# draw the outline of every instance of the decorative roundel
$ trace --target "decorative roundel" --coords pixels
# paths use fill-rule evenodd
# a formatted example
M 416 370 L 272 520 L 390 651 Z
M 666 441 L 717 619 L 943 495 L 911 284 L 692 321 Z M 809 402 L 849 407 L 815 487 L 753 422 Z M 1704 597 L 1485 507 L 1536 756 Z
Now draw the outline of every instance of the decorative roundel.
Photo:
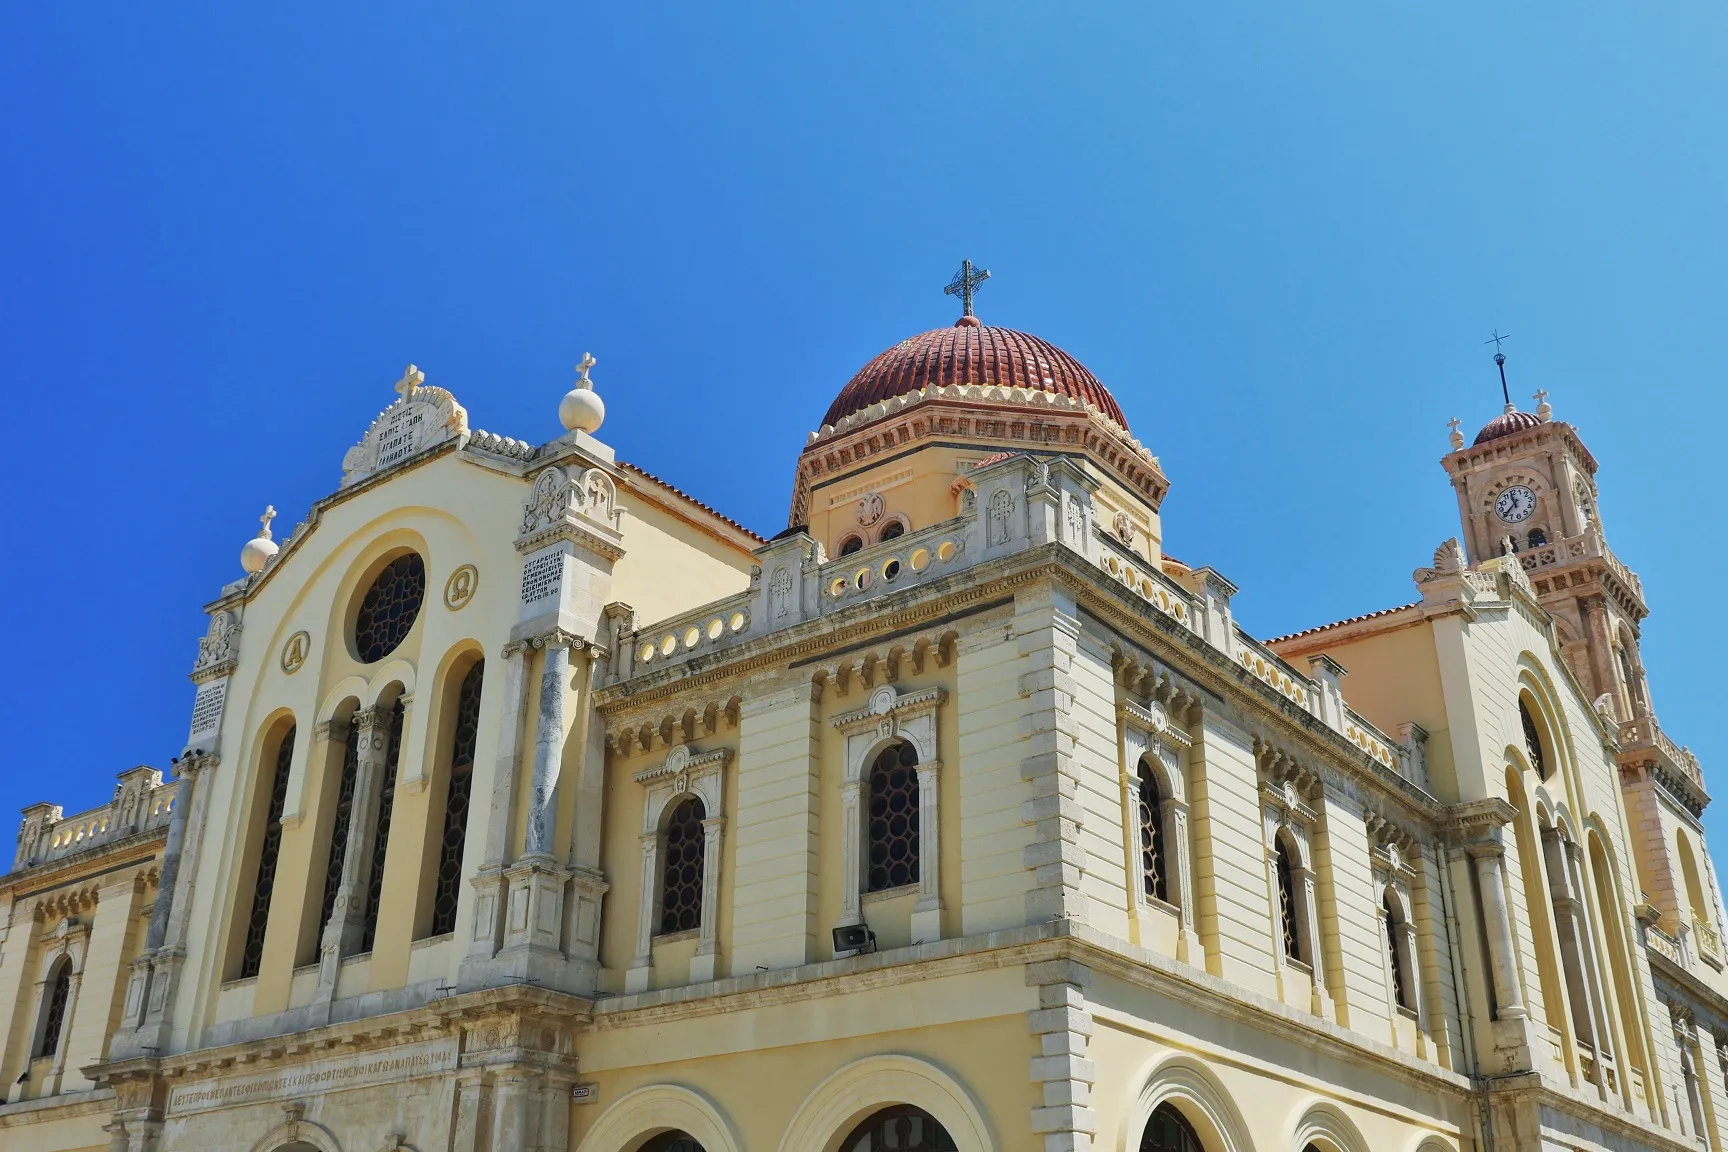
M 396 649 L 409 633 L 421 609 L 426 583 L 424 562 L 417 553 L 406 553 L 387 564 L 379 573 L 364 595 L 356 614 L 354 629 L 355 654 L 362 663 L 369 664 L 382 659 Z
M 885 499 L 878 493 L 872 492 L 867 494 L 858 501 L 857 508 L 857 518 L 860 525 L 864 527 L 870 527 L 879 521 L 885 513 Z
M 280 665 L 284 672 L 291 675 L 299 670 L 304 664 L 309 654 L 310 642 L 309 633 L 303 630 L 294 633 L 286 642 L 281 654 Z
M 1530 487 L 1522 484 L 1515 484 L 1504 489 L 1497 498 L 1494 506 L 1496 514 L 1505 524 L 1516 524 L 1525 521 L 1535 512 L 1537 504 L 1536 495 Z
M 477 589 L 478 577 L 477 570 L 472 564 L 464 564 L 456 569 L 447 580 L 444 591 L 444 602 L 449 610 L 458 611 L 467 605 L 472 599 Z

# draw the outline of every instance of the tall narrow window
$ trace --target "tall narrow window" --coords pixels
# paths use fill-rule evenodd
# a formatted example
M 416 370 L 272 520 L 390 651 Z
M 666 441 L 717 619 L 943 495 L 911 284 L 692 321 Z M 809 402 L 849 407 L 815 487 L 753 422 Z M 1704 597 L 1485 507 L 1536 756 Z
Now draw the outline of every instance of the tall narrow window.
M 1528 535 L 1528 543 L 1531 548 L 1536 548 L 1544 546 L 1548 543 L 1547 535 L 1543 529 L 1539 528 L 1535 528 L 1530 531 Z
M 39 1058 L 53 1056 L 58 1052 L 71 988 L 71 964 L 69 959 L 63 959 L 58 962 L 48 990 L 41 1042 L 36 1054 Z
M 1142 880 L 1144 895 L 1163 901 L 1168 901 L 1168 885 L 1165 864 L 1162 807 L 1162 800 L 1155 777 L 1150 767 L 1142 761 L 1138 770 L 1138 810 L 1140 833 Z
M 1139 1145 L 1139 1152 L 1204 1152 L 1204 1148 L 1191 1125 L 1173 1105 L 1166 1103 L 1160 1105 L 1149 1119 Z
M 662 868 L 662 906 L 660 934 L 677 933 L 700 928 L 705 856 L 705 838 L 703 824 L 706 814 L 702 800 L 693 796 L 685 799 L 674 808 L 666 829 Z
M 338 787 L 337 800 L 327 858 L 325 882 L 319 924 L 320 933 L 330 920 L 343 871 L 358 763 L 358 733 L 351 719 L 348 727 Z
M 1547 779 L 1549 772 L 1538 727 L 1526 704 L 1520 699 L 1519 712 L 1526 753 L 1532 765 L 1541 779 Z
M 281 820 L 284 809 L 297 730 L 291 725 L 278 744 L 267 804 L 265 827 L 261 843 L 246 936 L 244 942 L 239 975 L 242 979 L 256 976 L 260 970 L 271 899 L 279 855 L 282 831 Z
M 380 784 L 381 791 L 372 843 L 372 856 L 368 878 L 367 902 L 360 949 L 362 953 L 371 951 L 374 943 L 381 899 L 388 840 L 393 810 L 394 793 L 402 739 L 405 709 L 399 698 L 391 709 L 386 761 Z
M 1277 879 L 1282 944 L 1287 958 L 1299 962 L 1305 962 L 1301 937 L 1298 925 L 1297 900 L 1290 858 L 1283 839 L 1279 837 L 1275 841 L 1275 867 Z
M 916 770 L 917 754 L 911 743 L 901 742 L 884 749 L 875 760 L 868 777 L 868 892 L 882 891 L 917 883 L 919 879 L 919 788 Z
M 1398 1007 L 1412 1012 L 1416 1010 L 1414 995 L 1414 974 L 1408 969 L 1411 958 L 1406 955 L 1404 940 L 1406 933 L 1406 925 L 1392 894 L 1388 891 L 1383 905 L 1389 966 L 1391 974 L 1394 1003 Z
M 466 674 L 459 690 L 444 819 L 436 874 L 430 935 L 451 933 L 455 927 L 476 746 L 478 721 L 485 661 L 478 661 Z

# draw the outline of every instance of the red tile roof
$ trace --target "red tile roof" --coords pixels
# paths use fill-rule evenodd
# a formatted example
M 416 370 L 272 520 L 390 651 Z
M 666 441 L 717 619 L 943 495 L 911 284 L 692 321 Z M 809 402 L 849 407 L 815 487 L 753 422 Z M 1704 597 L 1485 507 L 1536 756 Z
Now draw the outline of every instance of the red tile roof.
M 1413 603 L 1389 608 L 1313 627 L 1289 634 L 1262 641 L 1269 646 L 1314 635 L 1332 629 L 1392 615 L 1420 605 L 1420 601 Z
M 637 475 L 723 522 L 759 543 L 767 542 L 762 536 L 671 484 L 634 464 L 624 461 L 618 461 L 619 467 Z

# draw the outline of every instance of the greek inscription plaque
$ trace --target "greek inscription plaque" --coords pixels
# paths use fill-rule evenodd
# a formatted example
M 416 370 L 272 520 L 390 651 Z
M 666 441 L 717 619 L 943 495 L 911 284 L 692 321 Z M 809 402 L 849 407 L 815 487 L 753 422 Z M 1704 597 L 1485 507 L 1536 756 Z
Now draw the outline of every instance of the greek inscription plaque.
M 421 438 L 420 431 L 423 425 L 426 412 L 425 406 L 420 404 L 409 404 L 395 410 L 388 415 L 378 437 L 378 456 L 376 468 L 381 470 L 407 458 L 415 452 Z
M 521 596 L 521 601 L 525 605 L 556 597 L 560 593 L 565 557 L 563 553 L 554 551 L 530 558 L 524 566 Z
M 219 729 L 225 698 L 227 679 L 223 678 L 201 686 L 196 693 L 193 707 L 190 737 L 195 738 L 216 733 Z

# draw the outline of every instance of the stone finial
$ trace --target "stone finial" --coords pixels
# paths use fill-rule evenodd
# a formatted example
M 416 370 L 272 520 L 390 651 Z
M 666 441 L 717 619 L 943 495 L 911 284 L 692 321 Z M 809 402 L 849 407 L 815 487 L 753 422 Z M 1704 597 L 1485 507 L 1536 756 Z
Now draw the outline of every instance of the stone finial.
M 605 405 L 594 391 L 588 372 L 598 362 L 591 354 L 586 353 L 576 368 L 578 376 L 573 389 L 564 396 L 559 407 L 559 418 L 566 430 L 593 433 L 599 429 L 605 417 Z
M 270 524 L 276 515 L 276 511 L 273 506 L 267 506 L 264 514 L 260 517 L 261 527 L 257 536 L 249 541 L 242 549 L 241 562 L 243 569 L 250 574 L 258 574 L 279 550 L 279 546 L 273 541 Z
M 1436 549 L 1433 559 L 1433 569 L 1438 572 L 1461 572 L 1466 566 L 1466 556 L 1462 546 L 1455 536 L 1445 541 Z
M 410 362 L 405 368 L 402 378 L 394 384 L 394 389 L 406 400 L 414 391 L 424 383 L 425 374 Z
M 1518 549 L 1514 537 L 1509 534 L 1502 536 L 1501 543 L 1501 556 L 1512 556 L 1516 554 Z
M 1456 450 L 1462 448 L 1464 444 L 1464 437 L 1461 431 L 1461 419 L 1454 417 L 1447 423 L 1450 430 L 1449 438 L 1452 449 Z
M 1547 401 L 1548 392 L 1544 390 L 1538 390 L 1533 397 L 1537 402 L 1536 414 L 1541 421 L 1546 422 L 1551 421 L 1552 407 Z

